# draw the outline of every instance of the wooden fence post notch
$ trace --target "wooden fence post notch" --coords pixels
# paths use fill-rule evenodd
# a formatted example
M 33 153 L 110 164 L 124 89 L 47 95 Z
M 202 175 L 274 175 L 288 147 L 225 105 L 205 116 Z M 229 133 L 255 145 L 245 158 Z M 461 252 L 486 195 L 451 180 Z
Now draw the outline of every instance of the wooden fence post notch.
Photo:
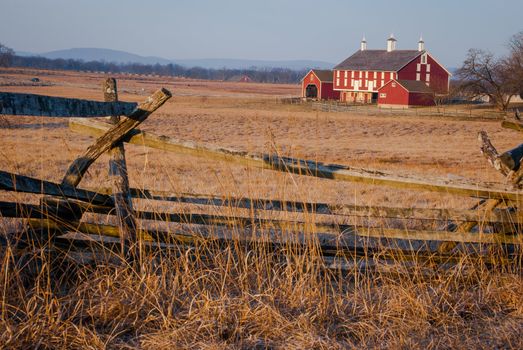
M 121 251 L 125 255 L 125 241 L 131 242 L 131 255 L 136 255 L 133 248 L 138 247 L 138 257 L 141 256 L 140 242 L 136 230 L 136 223 L 132 203 L 130 191 L 124 146 L 123 142 L 119 142 L 110 150 L 109 171 L 109 177 L 111 182 L 115 205 L 118 226 L 120 233 Z M 116 79 L 109 78 L 104 81 L 102 86 L 105 102 L 118 102 L 118 97 Z M 117 125 L 120 121 L 120 116 L 114 115 L 110 117 L 111 124 Z
M 76 187 L 91 164 L 102 154 L 115 146 L 120 141 L 127 136 L 130 131 L 131 131 L 144 121 L 148 116 L 164 104 L 168 99 L 172 97 L 171 93 L 167 90 L 162 88 L 158 90 L 145 101 L 137 107 L 135 111 L 108 130 L 105 134 L 100 137 L 86 150 L 84 154 L 75 160 L 70 166 L 61 183 Z

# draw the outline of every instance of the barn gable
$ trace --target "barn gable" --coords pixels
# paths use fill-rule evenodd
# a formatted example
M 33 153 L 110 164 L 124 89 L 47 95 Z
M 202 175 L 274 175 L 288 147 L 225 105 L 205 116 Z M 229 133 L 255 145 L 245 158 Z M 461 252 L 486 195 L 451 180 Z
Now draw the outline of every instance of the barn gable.
M 325 70 L 311 69 L 304 77 L 301 81 L 302 81 L 308 77 L 310 73 L 314 74 L 321 82 L 332 82 L 333 80 L 333 71 L 331 70 Z

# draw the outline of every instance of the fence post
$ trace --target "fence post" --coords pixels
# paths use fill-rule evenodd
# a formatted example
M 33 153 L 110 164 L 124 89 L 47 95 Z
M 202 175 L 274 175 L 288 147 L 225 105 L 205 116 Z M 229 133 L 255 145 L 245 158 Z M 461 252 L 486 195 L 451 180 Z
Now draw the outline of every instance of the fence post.
M 125 151 L 123 142 L 119 142 L 110 150 L 109 171 L 109 176 L 113 192 L 118 226 L 120 233 L 121 252 L 124 256 L 128 254 L 132 258 L 138 258 L 138 262 L 141 264 L 142 251 L 140 242 L 137 234 L 136 223 L 133 210 L 125 155 Z M 118 101 L 117 84 L 115 78 L 109 78 L 104 81 L 102 86 L 105 102 L 114 102 Z M 109 117 L 111 124 L 115 125 L 120 122 L 120 116 L 114 115 Z M 130 242 L 130 251 L 126 253 L 125 248 L 125 242 Z
M 141 104 L 125 119 L 116 124 L 103 135 L 99 138 L 79 157 L 72 162 L 67 171 L 62 181 L 62 185 L 69 185 L 75 187 L 79 184 L 82 178 L 91 164 L 105 152 L 110 150 L 111 148 L 125 137 L 151 114 L 165 103 L 168 99 L 172 97 L 171 93 L 167 90 L 162 88 L 157 91 Z

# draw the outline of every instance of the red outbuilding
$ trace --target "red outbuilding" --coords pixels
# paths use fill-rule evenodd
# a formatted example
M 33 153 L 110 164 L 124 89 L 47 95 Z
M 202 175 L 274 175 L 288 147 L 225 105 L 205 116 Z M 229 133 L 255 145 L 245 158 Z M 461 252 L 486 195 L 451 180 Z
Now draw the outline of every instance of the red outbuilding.
M 413 106 L 417 105 L 426 106 L 434 105 L 434 95 L 447 95 L 449 90 L 450 72 L 437 61 L 430 53 L 426 51 L 424 41 L 420 39 L 417 50 L 396 50 L 396 40 L 392 35 L 387 41 L 387 48 L 382 50 L 368 49 L 364 38 L 361 43 L 360 50 L 355 53 L 334 67 L 333 80 L 334 90 L 340 92 L 340 101 L 355 103 L 375 103 L 379 104 Z M 396 81 L 397 89 L 387 85 L 392 81 Z M 381 98 L 381 93 L 388 97 Z M 426 88 L 421 89 L 422 83 Z M 432 98 L 427 97 L 432 94 Z
M 391 80 L 378 89 L 378 100 L 377 102 L 380 107 L 388 107 L 393 108 L 413 106 L 430 106 L 435 104 L 434 99 L 434 91 L 427 86 L 425 82 L 409 80 Z
M 305 98 L 321 100 L 338 100 L 340 96 L 340 92 L 333 89 L 333 70 L 310 70 L 302 80 L 302 97 Z

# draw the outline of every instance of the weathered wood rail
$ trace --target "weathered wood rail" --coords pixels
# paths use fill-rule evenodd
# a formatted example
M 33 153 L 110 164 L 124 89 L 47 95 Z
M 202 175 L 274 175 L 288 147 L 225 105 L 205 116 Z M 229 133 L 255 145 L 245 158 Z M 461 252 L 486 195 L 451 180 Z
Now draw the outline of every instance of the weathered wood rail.
M 45 96 L 41 95 L 0 92 L 0 114 L 36 116 L 57 117 L 100 117 L 110 115 L 129 115 L 137 108 L 137 103 L 109 101 L 111 102 L 100 102 L 87 100 Z
M 50 239 L 59 241 L 62 233 L 79 232 L 92 237 L 108 236 L 119 239 L 122 252 L 134 261 L 140 259 L 145 241 L 167 244 L 193 245 L 212 240 L 224 243 L 234 240 L 249 244 L 264 242 L 277 246 L 291 244 L 305 251 L 308 244 L 316 244 L 325 255 L 366 254 L 373 250 L 410 251 L 449 258 L 450 251 L 462 242 L 470 245 L 493 244 L 509 246 L 523 245 L 523 215 L 518 209 L 522 201 L 522 193 L 514 181 L 512 186 L 393 174 L 388 172 L 286 157 L 275 154 L 252 153 L 182 141 L 175 138 L 142 131 L 136 128 L 171 97 L 170 91 L 161 88 L 141 104 L 119 102 L 115 79 L 107 79 L 103 86 L 104 102 L 60 98 L 23 94 L 0 93 L 1 112 L 18 115 L 65 116 L 81 116 L 70 120 L 70 130 L 97 138 L 91 146 L 70 164 L 61 184 L 0 170 L 0 190 L 46 195 L 36 204 L 19 203 L 0 201 L 0 216 L 25 219 L 29 232 L 50 232 Z M 174 194 L 169 192 L 129 188 L 124 143 L 132 143 L 189 156 L 194 156 L 246 166 L 321 178 L 422 191 L 431 191 L 477 198 L 481 201 L 470 209 L 430 208 L 407 208 L 277 200 L 273 199 L 223 197 L 193 194 Z M 480 135 L 483 152 L 491 164 L 508 178 L 518 178 L 522 154 L 521 147 L 499 154 L 485 134 Z M 92 190 L 77 188 L 91 164 L 105 152 L 110 152 L 111 158 L 109 165 L 112 188 Z M 443 230 L 411 229 L 397 223 L 357 224 L 347 221 L 348 218 L 433 222 L 446 225 Z M 146 211 L 137 209 L 140 200 L 156 201 L 178 206 L 178 211 Z M 502 125 L 523 132 L 523 123 L 517 120 L 506 120 Z M 92 216 L 113 217 L 115 225 L 99 224 Z M 290 215 L 282 219 L 274 217 L 277 212 L 302 213 L 300 218 Z M 227 208 L 250 210 L 234 214 L 217 212 Z M 104 115 L 110 118 L 109 123 L 87 118 Z M 200 213 L 188 205 L 202 207 L 207 213 Z M 151 227 L 151 223 L 160 223 L 166 227 L 162 229 Z
M 414 176 L 398 175 L 376 170 L 354 168 L 349 166 L 333 164 L 327 164 L 320 162 L 280 156 L 276 154 L 258 154 L 245 152 L 224 148 L 206 146 L 191 142 L 183 142 L 171 137 L 153 134 L 136 129 L 123 140 L 126 142 L 181 154 L 234 163 L 249 167 L 269 169 L 309 176 L 352 182 L 391 186 L 400 188 L 441 192 L 480 198 L 491 198 L 509 200 L 517 202 L 523 200 L 522 193 L 505 188 L 488 187 L 483 184 L 471 182 L 461 182 L 445 179 L 439 179 L 435 178 L 431 180 Z M 96 137 L 104 134 L 110 129 L 110 125 L 100 121 L 76 119 L 72 118 L 70 122 L 70 129 L 76 132 Z

